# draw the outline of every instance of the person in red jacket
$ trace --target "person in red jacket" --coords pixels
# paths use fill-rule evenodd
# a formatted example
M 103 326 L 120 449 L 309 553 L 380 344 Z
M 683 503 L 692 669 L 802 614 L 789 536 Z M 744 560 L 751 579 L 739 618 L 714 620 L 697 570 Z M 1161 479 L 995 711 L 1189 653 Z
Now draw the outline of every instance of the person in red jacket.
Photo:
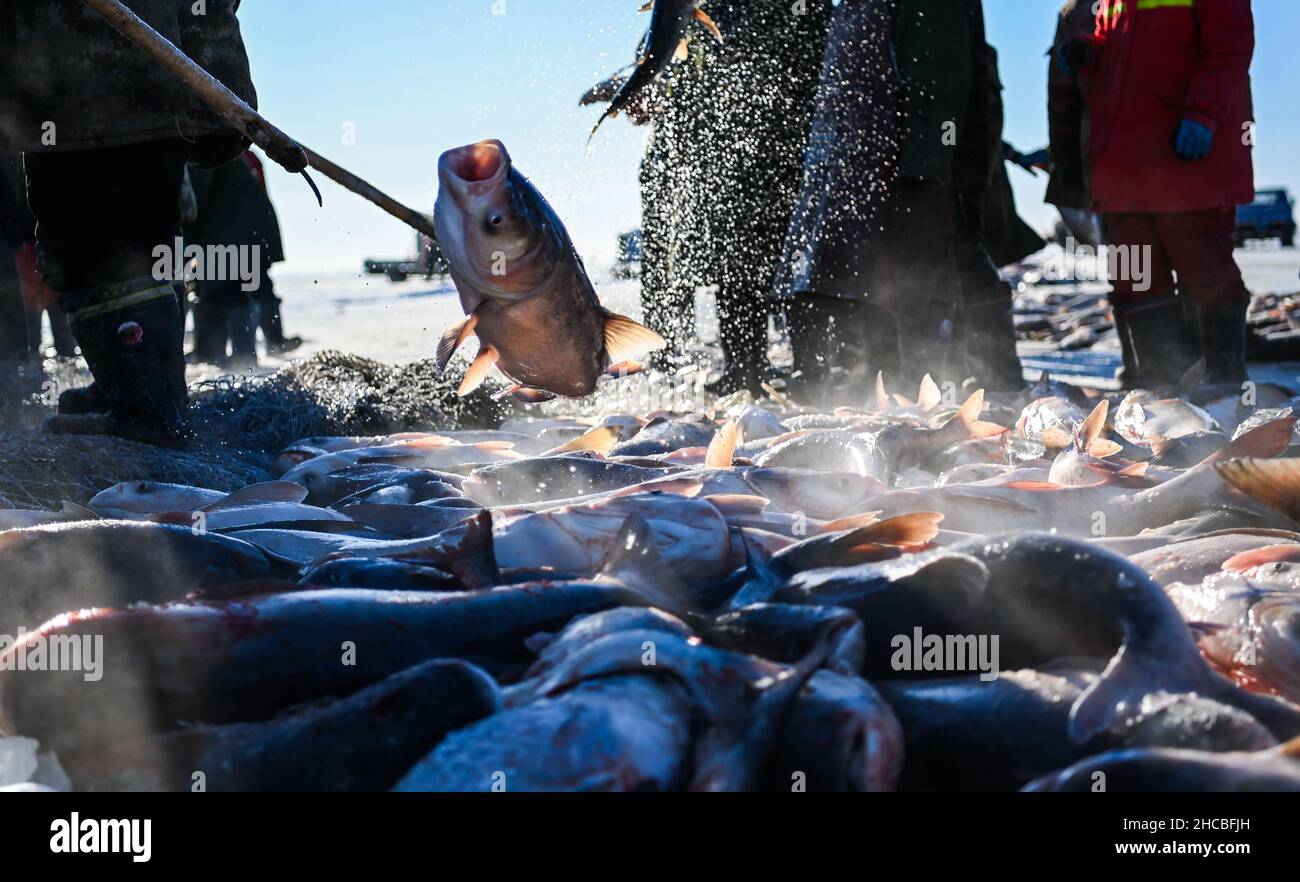
M 1065 69 L 1078 69 L 1090 81 L 1091 148 L 1094 208 L 1103 215 L 1106 238 L 1112 247 L 1113 307 L 1125 352 L 1126 386 L 1171 386 L 1203 353 L 1207 363 L 1207 383 L 1245 382 L 1245 316 L 1250 298 L 1233 257 L 1235 206 L 1253 201 L 1253 115 L 1249 70 L 1255 45 L 1251 0 L 1099 0 L 1095 35 L 1063 46 L 1058 58 Z

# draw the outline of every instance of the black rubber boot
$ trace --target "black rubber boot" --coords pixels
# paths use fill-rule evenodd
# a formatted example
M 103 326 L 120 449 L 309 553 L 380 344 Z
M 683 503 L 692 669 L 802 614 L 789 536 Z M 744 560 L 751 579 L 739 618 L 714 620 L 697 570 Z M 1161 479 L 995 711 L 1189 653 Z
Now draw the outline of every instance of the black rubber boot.
M 1188 327 L 1182 303 L 1176 296 L 1167 296 L 1114 307 L 1125 358 L 1124 387 L 1130 389 L 1167 389 L 1175 387 L 1201 356 L 1201 345 Z
M 67 390 L 60 394 L 56 411 L 61 415 L 74 416 L 90 414 L 106 414 L 109 410 L 109 406 L 96 384 L 92 383 L 88 386 Z
M 949 361 L 954 335 L 953 307 L 946 304 L 935 304 L 909 315 L 899 315 L 899 380 L 905 389 L 913 387 L 928 373 L 937 384 L 952 381 L 960 385 L 964 377 L 956 376 L 965 370 L 951 371 Z
M 996 300 L 964 306 L 961 316 L 960 342 L 964 348 L 966 372 L 976 378 L 978 385 L 991 394 L 1017 394 L 1027 388 L 1017 351 L 1011 301 L 1005 297 Z
M 1206 360 L 1206 384 L 1240 385 L 1248 380 L 1246 356 L 1246 318 L 1249 304 L 1245 301 L 1225 305 L 1201 306 L 1199 310 L 1200 335 Z
M 71 434 L 109 434 L 173 447 L 187 439 L 187 401 L 182 321 L 174 286 L 146 278 L 119 285 L 66 294 L 61 298 L 74 334 L 95 379 L 94 387 L 109 409 L 103 416 L 56 416 L 47 421 L 47 431 Z
M 704 387 L 712 395 L 725 396 L 747 388 L 756 397 L 764 394 L 760 384 L 771 374 L 767 351 L 768 343 L 768 303 L 761 295 L 741 296 L 726 290 L 719 290 L 717 297 L 720 342 L 725 361 L 725 369 L 720 377 Z

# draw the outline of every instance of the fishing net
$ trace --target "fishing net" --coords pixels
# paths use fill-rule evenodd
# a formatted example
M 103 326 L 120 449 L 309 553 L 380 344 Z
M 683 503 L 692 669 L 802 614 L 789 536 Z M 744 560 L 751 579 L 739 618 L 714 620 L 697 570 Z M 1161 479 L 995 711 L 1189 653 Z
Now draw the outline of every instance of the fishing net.
M 120 439 L 98 436 L 67 436 L 28 432 L 0 432 L 0 508 L 58 509 L 65 500 L 83 505 L 96 493 L 120 481 L 145 480 L 201 486 L 217 490 L 232 490 L 271 478 L 264 457 L 237 454 L 230 451 L 174 451 Z
M 326 351 L 267 376 L 244 379 L 225 378 L 201 383 L 194 390 L 191 417 L 201 443 L 273 454 L 299 438 L 316 435 L 379 435 L 413 431 L 494 428 L 507 416 L 509 407 L 482 390 L 462 399 L 455 394 L 462 374 L 451 369 L 441 375 L 432 359 L 396 366 L 334 351 Z
M 200 382 L 191 389 L 191 421 L 197 437 L 185 452 L 100 436 L 64 436 L 34 432 L 0 432 L 0 508 L 59 508 L 64 501 L 82 504 L 99 491 L 121 481 L 144 480 L 192 485 L 217 490 L 232 490 L 271 478 L 271 456 L 294 441 L 311 435 L 377 435 L 414 431 L 496 427 L 514 409 L 511 403 L 494 401 L 488 389 L 462 399 L 455 395 L 462 371 L 452 370 L 440 375 L 431 360 L 396 366 L 329 350 L 264 377 L 224 378 Z

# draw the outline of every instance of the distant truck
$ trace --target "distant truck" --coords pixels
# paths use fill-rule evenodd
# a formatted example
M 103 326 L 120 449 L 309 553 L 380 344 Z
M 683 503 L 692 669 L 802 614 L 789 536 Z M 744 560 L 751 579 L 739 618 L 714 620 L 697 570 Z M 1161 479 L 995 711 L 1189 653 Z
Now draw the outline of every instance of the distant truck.
M 385 275 L 393 282 L 405 282 L 410 276 L 417 275 L 429 280 L 438 275 L 446 275 L 449 271 L 449 266 L 438 248 L 436 241 L 423 234 L 416 234 L 416 257 L 393 260 L 381 260 L 367 259 L 364 263 L 364 271 L 368 274 Z
M 635 278 L 640 275 L 643 252 L 643 239 L 642 230 L 638 228 L 619 235 L 618 240 L 618 256 L 612 273 L 619 278 Z
M 1253 203 L 1237 207 L 1235 240 L 1239 246 L 1252 239 L 1257 240 L 1279 238 L 1284 247 L 1293 247 L 1296 228 L 1294 216 L 1294 201 L 1286 188 L 1258 189 Z

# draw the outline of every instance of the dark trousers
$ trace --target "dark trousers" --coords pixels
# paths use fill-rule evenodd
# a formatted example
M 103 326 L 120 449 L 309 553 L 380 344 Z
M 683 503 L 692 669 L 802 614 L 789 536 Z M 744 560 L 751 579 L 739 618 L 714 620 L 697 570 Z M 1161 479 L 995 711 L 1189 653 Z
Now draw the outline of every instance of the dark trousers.
M 179 193 L 190 146 L 179 140 L 167 140 L 99 150 L 25 154 L 28 201 L 36 220 L 41 276 L 54 291 L 63 292 L 87 289 L 153 275 L 155 247 L 172 244 L 180 225 Z
M 27 327 L 24 306 L 14 254 L 4 243 L 0 241 L 0 361 L 21 357 L 26 354 L 28 346 Z

